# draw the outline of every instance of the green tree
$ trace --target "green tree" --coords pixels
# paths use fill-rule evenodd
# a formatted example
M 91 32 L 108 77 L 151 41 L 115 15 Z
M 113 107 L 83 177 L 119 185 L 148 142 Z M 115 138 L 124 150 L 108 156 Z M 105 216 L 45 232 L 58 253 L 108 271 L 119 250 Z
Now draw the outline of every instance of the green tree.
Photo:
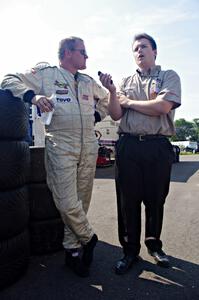
M 193 121 L 195 132 L 196 139 L 195 140 L 199 142 L 199 118 L 195 118 L 194 120 L 193 118 Z
M 190 122 L 191 121 L 187 121 L 183 118 L 182 118 L 175 121 L 176 133 L 177 134 L 170 139 L 173 141 L 179 141 L 188 140 L 195 141 L 199 141 L 199 118 L 197 118 Z

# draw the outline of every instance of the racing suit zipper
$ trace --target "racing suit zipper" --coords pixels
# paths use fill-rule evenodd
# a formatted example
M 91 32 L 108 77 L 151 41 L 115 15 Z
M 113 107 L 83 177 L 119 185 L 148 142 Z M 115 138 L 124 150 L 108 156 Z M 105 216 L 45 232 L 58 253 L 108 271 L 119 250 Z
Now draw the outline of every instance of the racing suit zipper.
M 83 139 L 83 126 L 82 115 L 81 108 L 79 100 L 78 89 L 78 83 L 77 78 L 74 78 L 75 82 L 74 81 L 75 87 L 76 98 L 78 103 L 80 113 L 81 127 L 81 142 L 80 157 L 80 162 L 81 160 L 82 153 Z
M 74 76 L 74 85 L 75 93 L 79 109 L 80 114 L 81 130 L 81 142 L 80 157 L 79 161 L 81 161 L 82 154 L 83 138 L 83 124 L 82 115 L 81 108 L 79 100 L 78 89 L 78 85 L 77 76 L 78 75 Z M 68 80 L 67 79 L 60 69 L 59 70 L 65 82 L 66 81 L 68 84 Z M 69 85 L 71 89 L 71 91 L 73 91 L 73 87 L 69 84 Z

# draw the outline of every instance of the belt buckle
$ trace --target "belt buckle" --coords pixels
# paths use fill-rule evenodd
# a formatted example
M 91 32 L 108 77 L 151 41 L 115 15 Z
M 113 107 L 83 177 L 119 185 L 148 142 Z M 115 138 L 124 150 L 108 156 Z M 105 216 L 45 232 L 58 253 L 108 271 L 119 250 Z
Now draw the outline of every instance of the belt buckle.
M 144 137 L 143 139 L 144 135 L 139 135 L 138 137 L 139 141 L 144 141 Z

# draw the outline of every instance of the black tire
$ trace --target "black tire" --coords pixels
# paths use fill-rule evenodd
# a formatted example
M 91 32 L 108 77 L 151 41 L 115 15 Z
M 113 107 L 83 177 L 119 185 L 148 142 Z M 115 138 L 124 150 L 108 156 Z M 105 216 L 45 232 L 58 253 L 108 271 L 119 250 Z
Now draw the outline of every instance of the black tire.
M 36 255 L 46 254 L 55 252 L 60 250 L 63 248 L 62 244 L 64 233 L 64 225 L 61 219 L 59 218 L 60 219 L 47 220 L 49 221 L 30 222 L 30 238 L 31 250 L 31 254 Z
M 22 186 L 27 182 L 29 174 L 30 166 L 30 155 L 29 146 L 27 142 L 19 141 L 0 141 L 0 190 L 5 190 L 14 188 Z
M 24 230 L 28 225 L 29 219 L 29 210 L 28 193 L 28 189 L 25 185 L 24 187 L 16 189 L 17 190 L 4 191 L 0 191 L 0 240 L 2 240 L 10 238 L 18 234 Z
M 30 220 L 37 220 L 35 221 L 43 220 L 47 220 L 51 219 L 60 218 L 60 214 L 56 207 L 53 199 L 52 194 L 47 185 L 47 184 L 43 183 L 39 184 L 38 183 L 36 184 L 29 184 L 29 193 L 30 213 Z
M 18 98 L 14 97 L 10 91 L 6 90 L 1 90 L 0 88 L 0 139 L 9 140 L 21 140 L 27 136 L 29 127 L 29 113 L 27 107 L 23 101 Z
M 23 275 L 27 268 L 29 263 L 30 251 L 29 235 L 28 230 L 27 230 L 16 236 L 11 239 L 0 241 L 0 289 L 2 289 L 10 285 L 20 278 Z
M 46 182 L 46 173 L 44 160 L 44 156 L 45 148 L 43 147 L 39 147 L 31 146 L 30 149 L 30 165 L 31 163 L 30 171 L 29 182 L 32 183 L 39 183 Z

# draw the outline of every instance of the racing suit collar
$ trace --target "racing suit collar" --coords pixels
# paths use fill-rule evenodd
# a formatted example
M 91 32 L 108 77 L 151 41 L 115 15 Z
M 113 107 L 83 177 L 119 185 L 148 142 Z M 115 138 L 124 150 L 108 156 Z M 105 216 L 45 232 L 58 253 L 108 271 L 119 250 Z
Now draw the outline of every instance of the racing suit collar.
M 78 81 L 80 79 L 87 82 L 88 80 L 85 75 L 79 72 L 78 71 L 74 74 L 60 66 L 59 69 L 60 67 L 60 72 L 67 77 L 68 77 L 76 81 L 76 80 Z
M 74 74 L 60 66 L 61 67 L 59 67 L 62 74 L 66 74 L 64 75 L 67 76 L 68 78 L 68 76 L 72 78 L 70 79 L 74 79 L 74 78 L 77 73 L 74 75 Z

